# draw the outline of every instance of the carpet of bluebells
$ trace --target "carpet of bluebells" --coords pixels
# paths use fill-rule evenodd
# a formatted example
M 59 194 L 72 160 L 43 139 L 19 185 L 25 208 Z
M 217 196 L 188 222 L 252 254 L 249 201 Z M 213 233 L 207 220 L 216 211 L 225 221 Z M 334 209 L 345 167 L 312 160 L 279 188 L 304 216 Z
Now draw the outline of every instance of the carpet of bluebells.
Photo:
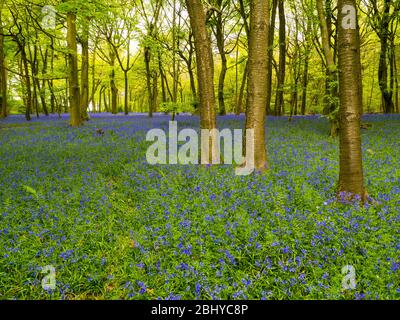
M 372 201 L 367 205 L 338 203 L 335 192 L 338 174 L 338 140 L 328 137 L 329 127 L 327 120 L 318 116 L 295 117 L 291 123 L 285 118 L 267 118 L 267 145 L 271 167 L 268 173 L 236 177 L 232 165 L 209 166 L 149 165 L 146 161 L 146 132 L 152 128 L 168 128 L 169 116 L 157 115 L 151 120 L 144 115 L 93 115 L 88 123 L 77 129 L 69 128 L 67 115 L 35 118 L 29 123 L 21 116 L 12 116 L 0 122 L 0 299 L 400 299 L 400 116 L 368 115 L 363 119 L 373 127 L 362 131 L 366 185 Z M 43 289 L 44 268 L 51 264 L 56 270 L 56 289 Z M 244 117 L 227 116 L 218 119 L 220 128 L 242 128 Z M 345 275 L 342 271 L 343 266 L 353 266 L 356 273 L 356 289 L 344 289 Z M 178 115 L 179 128 L 198 128 L 199 118 Z M 100 127 L 105 134 L 97 134 Z

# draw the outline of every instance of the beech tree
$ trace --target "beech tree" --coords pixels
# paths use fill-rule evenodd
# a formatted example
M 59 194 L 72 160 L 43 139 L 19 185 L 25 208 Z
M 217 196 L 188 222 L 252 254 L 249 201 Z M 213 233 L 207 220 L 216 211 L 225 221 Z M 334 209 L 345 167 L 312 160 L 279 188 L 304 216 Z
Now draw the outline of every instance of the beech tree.
M 212 130 L 216 128 L 216 109 L 214 83 L 214 65 L 212 53 L 210 37 L 206 25 L 206 14 L 201 0 L 186 0 L 186 3 L 190 19 L 191 26 L 193 31 L 196 55 L 199 97 L 200 107 L 200 124 L 202 129 Z M 210 136 L 209 147 L 210 152 L 207 163 L 211 163 L 213 156 L 218 156 L 214 153 L 216 144 L 215 137 Z
M 246 129 L 254 129 L 254 166 L 257 171 L 263 171 L 268 168 L 267 155 L 265 144 L 265 129 L 266 105 L 267 99 L 265 93 L 267 89 L 268 65 L 269 9 L 269 1 L 257 0 L 250 0 L 250 28 L 248 76 L 247 112 Z
M 338 0 L 338 13 L 338 42 L 339 74 L 339 86 L 340 108 L 339 112 L 340 130 L 340 158 L 339 193 L 346 193 L 346 198 L 350 197 L 359 196 L 362 200 L 366 200 L 366 192 L 364 186 L 361 143 L 360 124 L 362 105 L 362 88 L 359 26 L 357 17 L 356 4 L 356 0 Z

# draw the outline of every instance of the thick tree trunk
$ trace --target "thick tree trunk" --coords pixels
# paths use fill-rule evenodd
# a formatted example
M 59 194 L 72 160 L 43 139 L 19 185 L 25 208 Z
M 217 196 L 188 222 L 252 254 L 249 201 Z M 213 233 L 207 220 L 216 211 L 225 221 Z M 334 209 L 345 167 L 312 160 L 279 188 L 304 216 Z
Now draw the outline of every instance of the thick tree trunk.
M 251 9 L 250 26 L 250 35 L 249 52 L 248 69 L 249 67 L 248 80 L 247 109 L 246 129 L 254 129 L 254 163 L 256 171 L 263 171 L 268 168 L 267 155 L 265 143 L 266 93 L 268 83 L 268 67 L 269 21 L 269 1 L 251 0 L 250 5 Z
M 76 127 L 81 124 L 80 103 L 80 90 L 78 76 L 78 68 L 77 47 L 77 43 L 76 36 L 77 38 L 76 23 L 76 15 L 70 11 L 67 15 L 67 38 L 69 53 L 68 52 L 69 70 L 69 97 L 71 117 L 70 122 L 72 127 Z
M 338 39 L 339 49 L 339 87 L 340 109 L 339 113 L 340 125 L 340 160 L 339 189 L 340 195 L 346 199 L 352 199 L 357 195 L 364 201 L 366 197 L 364 186 L 360 127 L 362 104 L 362 86 L 358 85 L 362 82 L 361 72 L 360 41 L 358 21 L 356 21 L 356 28 L 343 28 L 342 23 L 347 16 L 344 6 L 348 5 L 356 8 L 356 0 L 339 0 L 338 4 L 339 16 L 338 15 L 339 23 Z
M 206 15 L 201 0 L 186 0 L 186 2 L 194 37 L 196 56 L 198 82 L 200 109 L 200 122 L 201 128 L 210 130 L 216 128 L 215 96 L 214 87 L 214 66 L 210 38 L 206 26 Z M 216 143 L 215 139 L 211 136 L 210 141 L 210 155 L 208 161 L 210 164 L 214 154 Z
M 214 93 L 214 65 L 210 38 L 206 26 L 206 15 L 201 0 L 186 0 L 187 7 L 193 32 L 195 46 L 197 67 L 199 97 L 200 109 L 200 123 L 201 129 L 208 130 L 216 129 L 215 91 Z M 208 145 L 208 155 L 202 147 L 202 163 L 213 163 L 219 158 L 219 154 L 217 154 L 217 144 L 216 138 L 212 131 L 208 131 L 211 133 L 208 141 L 202 141 L 202 146 Z

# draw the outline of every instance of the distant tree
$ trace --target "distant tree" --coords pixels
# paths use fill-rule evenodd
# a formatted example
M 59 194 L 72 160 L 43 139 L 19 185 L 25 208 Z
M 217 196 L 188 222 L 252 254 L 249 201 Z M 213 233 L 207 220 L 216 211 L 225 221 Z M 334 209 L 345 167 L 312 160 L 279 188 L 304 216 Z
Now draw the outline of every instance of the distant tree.
M 3 2 L 1 2 L 0 7 L 0 118 L 4 118 L 7 117 L 7 77 L 6 62 L 4 44 L 4 36 L 2 16 L 3 6 Z
M 72 127 L 76 127 L 82 124 L 81 118 L 80 105 L 80 89 L 78 75 L 78 64 L 77 41 L 76 14 L 72 8 L 67 13 L 67 42 L 68 46 L 69 76 L 69 99 L 70 103 L 71 117 L 70 122 Z

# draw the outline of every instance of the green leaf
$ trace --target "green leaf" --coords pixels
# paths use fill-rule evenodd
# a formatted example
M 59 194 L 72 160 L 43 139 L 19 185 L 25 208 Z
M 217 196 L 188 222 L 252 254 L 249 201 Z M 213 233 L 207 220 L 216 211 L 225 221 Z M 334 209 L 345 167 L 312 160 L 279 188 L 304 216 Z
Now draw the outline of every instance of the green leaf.
M 31 194 L 35 195 L 37 198 L 38 194 L 37 191 L 31 187 L 29 186 L 23 185 L 23 187 L 25 190 L 26 191 Z

